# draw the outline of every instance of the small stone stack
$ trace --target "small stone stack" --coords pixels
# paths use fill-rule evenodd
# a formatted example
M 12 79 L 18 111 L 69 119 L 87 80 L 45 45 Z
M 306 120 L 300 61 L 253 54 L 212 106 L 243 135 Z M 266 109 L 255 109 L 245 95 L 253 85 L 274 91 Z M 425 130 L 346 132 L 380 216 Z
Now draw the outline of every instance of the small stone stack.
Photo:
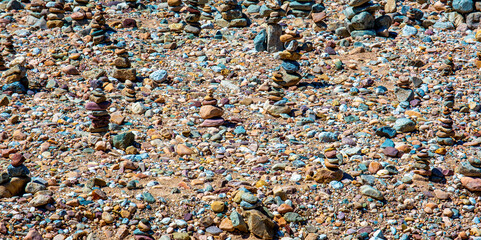
M 221 0 L 218 9 L 220 11 L 220 15 L 216 16 L 216 23 L 221 27 L 245 27 L 247 26 L 249 21 L 248 20 L 247 16 L 243 14 L 242 9 L 240 5 L 238 5 L 237 0 Z
M 20 154 L 12 154 L 11 157 L 11 163 L 7 168 L 7 172 L 1 173 L 0 176 L 0 198 L 18 196 L 24 192 L 27 184 L 31 180 L 29 176 L 29 170 L 24 164 L 25 158 Z
M 418 153 L 412 156 L 412 159 L 415 161 L 413 166 L 414 170 L 414 174 L 416 174 L 422 176 L 421 179 L 425 177 L 429 177 L 432 175 L 430 169 L 430 159 L 429 155 L 428 150 L 423 147 L 422 147 L 418 149 Z
M 198 5 L 199 5 L 197 0 L 187 0 L 187 3 L 186 1 L 187 6 L 185 9 L 186 12 L 187 10 L 187 14 L 184 19 L 187 24 L 184 28 L 184 32 L 193 34 L 193 35 L 197 36 L 200 34 L 201 30 L 201 25 L 199 22 L 201 15 L 200 9 L 199 9 Z
M 455 135 L 453 128 L 453 121 L 451 117 L 451 113 L 454 106 L 454 90 L 452 85 L 448 85 L 445 90 L 444 99 L 443 103 L 444 107 L 442 114 L 442 117 L 438 120 L 440 120 L 440 125 L 438 126 L 438 130 L 436 134 L 438 144 L 451 146 L 455 144 L 453 138 Z
M 105 17 L 105 13 L 103 10 L 101 5 L 96 6 L 96 11 L 91 22 L 90 23 L 91 30 L 90 34 L 92 37 L 93 42 L 96 46 L 98 44 L 105 43 L 107 40 L 105 34 L 107 29 Z
M 215 127 L 223 125 L 225 121 L 222 117 L 223 113 L 224 113 L 223 109 L 217 106 L 217 101 L 214 97 L 213 95 L 214 91 L 213 89 L 209 89 L 207 96 L 205 97 L 203 103 L 202 101 L 202 106 L 199 113 L 202 119 L 204 119 L 203 123 L 199 126 L 202 127 Z
M 269 15 L 266 20 L 267 24 L 268 24 L 267 29 L 267 35 L 266 39 L 267 43 L 267 51 L 271 53 L 275 52 L 282 51 L 283 45 L 279 38 L 282 34 L 282 27 L 278 24 L 281 20 L 283 15 L 285 15 L 285 11 L 281 10 L 281 1 L 269 1 L 265 3 L 269 8 L 273 10 Z
M 443 76 L 449 76 L 454 74 L 455 67 L 454 62 L 452 56 L 448 56 L 448 58 L 443 61 L 443 65 L 440 68 L 442 77 Z
M 288 114 L 291 112 L 291 108 L 286 104 L 287 100 L 283 99 L 285 94 L 284 93 L 284 89 L 280 86 L 274 82 L 273 81 L 269 87 L 268 93 L 269 105 L 266 106 L 266 112 L 272 116 L 276 117 L 280 117 L 283 114 Z
M 290 10 L 288 14 L 291 14 L 297 17 L 301 17 L 303 18 L 308 17 L 311 12 L 318 12 L 320 11 L 316 9 L 314 9 L 318 11 L 313 11 L 313 6 L 317 5 L 315 0 L 292 0 L 290 1 L 289 2 L 289 6 Z
M 123 82 L 127 80 L 134 81 L 136 81 L 136 70 L 132 68 L 131 69 L 131 64 L 129 59 L 129 55 L 126 49 L 117 49 L 116 48 L 115 53 L 117 56 L 113 64 L 115 67 L 113 75 L 113 77 Z
M 396 95 L 399 102 L 408 102 L 408 103 L 414 99 L 414 91 L 410 88 L 411 83 L 410 79 L 406 77 L 403 77 L 399 79 L 398 80 L 396 83 L 397 86 L 394 91 Z
M 167 3 L 169 7 L 169 11 L 176 13 L 180 12 L 182 8 L 182 0 L 168 0 Z
M 62 0 L 55 0 L 57 1 L 52 1 L 47 3 L 46 5 L 48 8 L 49 12 L 47 16 L 47 28 L 51 28 L 62 27 L 64 24 L 64 12 L 65 14 L 64 5 L 64 1 Z
M 1 45 L 3 49 L 2 54 L 2 55 L 7 56 L 11 54 L 15 54 L 15 49 L 12 35 L 8 34 L 2 34 L 1 36 L 0 34 L 1 40 Z
M 381 6 L 372 2 L 369 0 L 351 0 L 349 3 L 349 7 L 344 10 L 344 15 L 346 16 L 345 23 L 345 28 L 341 28 L 336 30 L 336 34 L 342 37 L 347 37 L 349 34 L 351 37 L 364 36 L 375 36 L 377 35 L 385 37 L 389 36 L 388 30 L 392 23 L 391 17 L 387 15 L 383 15 L 377 18 L 374 17 L 376 11 L 380 10 Z
M 202 9 L 201 15 L 201 19 L 204 20 L 213 20 L 212 8 L 208 5 L 205 5 Z
M 74 2 L 74 6 L 82 8 L 87 8 L 87 4 L 88 5 L 90 1 L 88 0 L 75 0 Z
M 104 133 L 108 132 L 109 128 L 110 116 L 107 110 L 111 104 L 111 102 L 107 101 L 103 87 L 103 80 L 104 76 L 100 78 L 90 82 L 91 87 L 94 89 L 91 93 L 89 100 L 92 102 L 88 102 L 85 106 L 86 110 L 90 111 L 88 116 L 91 120 L 92 123 L 88 130 L 89 132 L 94 133 Z
M 2 54 L 1 56 L 0 54 L 0 71 L 3 71 L 7 69 L 5 65 L 5 61 Z
M 125 0 L 125 3 L 132 9 L 133 9 L 137 8 L 138 4 L 137 5 L 137 0 Z
M 343 176 L 343 172 L 339 169 L 341 162 L 337 155 L 337 152 L 335 148 L 331 147 L 324 150 L 324 162 L 325 168 L 322 169 L 317 172 L 314 176 L 315 181 L 321 183 L 329 183 L 332 181 L 338 181 L 342 180 Z
M 32 1 L 29 7 L 29 15 L 33 17 L 38 20 L 39 19 L 40 19 L 45 16 L 44 15 L 42 12 L 45 7 L 45 2 L 38 0 L 36 1 Z M 30 22 L 32 23 L 36 22 L 35 20 L 34 22 Z
M 136 92 L 134 86 L 134 85 L 130 80 L 126 80 L 124 86 L 125 84 L 125 88 L 121 91 L 121 94 L 125 97 L 126 101 L 130 102 L 134 102 L 137 100 L 136 97 Z
M 464 176 L 460 178 L 462 185 L 469 190 L 477 192 L 481 191 L 481 189 L 479 183 L 481 183 L 481 161 L 478 157 L 480 156 L 471 156 L 467 162 L 461 162 L 457 168 L 456 167 L 456 172 Z
M 284 44 L 285 49 L 279 56 L 282 62 L 281 67 L 281 71 L 274 73 L 273 78 L 274 83 L 281 87 L 288 87 L 293 86 L 298 84 L 302 77 L 298 72 L 300 69 L 300 64 L 296 61 L 300 59 L 299 46 L 299 42 L 296 40 L 301 38 L 300 34 L 294 30 L 286 31 L 286 34 L 282 35 L 280 39 Z
M 24 62 L 20 63 L 18 63 L 12 66 L 7 70 L 3 72 L 2 77 L 3 81 L 2 82 L 3 87 L 2 88 L 3 91 L 11 91 L 15 93 L 26 93 L 28 88 L 29 82 L 26 76 L 26 69 L 24 66 Z

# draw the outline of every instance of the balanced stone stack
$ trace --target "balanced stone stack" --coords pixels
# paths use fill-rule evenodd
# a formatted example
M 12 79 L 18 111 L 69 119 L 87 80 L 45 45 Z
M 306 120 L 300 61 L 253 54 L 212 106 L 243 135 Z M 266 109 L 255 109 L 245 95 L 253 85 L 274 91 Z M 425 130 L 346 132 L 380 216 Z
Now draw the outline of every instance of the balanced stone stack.
M 129 7 L 133 9 L 137 8 L 138 4 L 137 5 L 137 0 L 125 0 L 125 2 Z
M 268 94 L 269 105 L 266 106 L 266 112 L 272 116 L 276 117 L 280 117 L 284 114 L 288 114 L 291 112 L 291 108 L 286 104 L 287 102 L 284 98 L 285 94 L 284 93 L 284 89 L 280 86 L 274 82 L 272 82 L 267 94 Z
M 136 80 L 136 70 L 132 68 L 131 69 L 131 64 L 129 59 L 129 55 L 126 49 L 117 49 L 116 48 L 115 53 L 117 56 L 113 64 L 115 67 L 113 75 L 113 77 L 123 82 L 127 80 L 134 81 Z
M 267 25 L 268 23 L 266 41 L 267 51 L 271 53 L 275 52 L 282 51 L 283 45 L 279 38 L 282 34 L 282 27 L 278 24 L 281 20 L 283 15 L 285 15 L 285 11 L 281 9 L 282 2 L 278 1 L 267 1 L 266 4 L 269 8 L 273 10 L 266 19 Z
M 187 3 L 187 7 L 184 9 L 187 11 L 187 15 L 185 17 L 185 21 L 187 24 L 184 28 L 184 32 L 193 34 L 193 35 L 197 36 L 200 34 L 201 30 L 201 25 L 199 22 L 201 15 L 200 9 L 199 9 L 197 0 L 187 0 L 186 5 Z
M 289 15 L 293 15 L 296 17 L 303 17 L 301 18 L 307 17 L 312 13 L 322 12 L 326 8 L 321 4 L 316 4 L 316 0 L 292 0 L 290 1 L 289 2 L 289 6 L 290 10 L 288 13 Z
M 430 169 L 430 159 L 429 155 L 428 150 L 422 147 L 418 149 L 418 153 L 412 156 L 412 159 L 415 161 L 413 166 L 414 170 L 414 174 L 417 175 L 415 179 L 420 180 L 426 180 L 426 178 L 428 178 L 432 175 Z
M 213 20 L 214 18 L 212 12 L 212 8 L 208 5 L 204 5 L 204 7 L 202 9 L 201 15 L 200 19 L 205 20 Z
M 285 50 L 279 54 L 279 58 L 280 58 L 282 62 L 280 71 L 274 73 L 273 78 L 274 83 L 278 86 L 283 87 L 288 87 L 293 86 L 298 84 L 302 77 L 298 72 L 300 69 L 300 64 L 296 61 L 300 59 L 299 46 L 299 42 L 296 40 L 301 38 L 300 34 L 293 30 L 288 32 L 286 29 L 286 34 L 281 36 L 280 40 L 285 45 Z
M 98 44 L 105 43 L 107 40 L 105 34 L 107 29 L 105 17 L 105 13 L 103 10 L 101 5 L 96 6 L 96 11 L 91 22 L 90 23 L 91 30 L 90 34 L 92 37 L 93 42 L 96 46 Z
M 331 147 L 324 150 L 324 162 L 325 168 L 324 168 L 317 172 L 314 178 L 317 182 L 322 183 L 328 183 L 332 181 L 338 181 L 342 180 L 343 176 L 343 171 L 339 169 L 341 162 L 338 156 L 337 157 L 337 153 L 336 149 Z
M 1 40 L 1 45 L 3 49 L 2 54 L 2 55 L 6 56 L 8 55 L 15 54 L 15 49 L 12 35 L 8 34 L 2 34 L 1 36 L 0 34 Z
M 89 132 L 94 133 L 104 133 L 108 132 L 109 128 L 110 116 L 107 110 L 111 104 L 111 102 L 107 101 L 103 87 L 103 80 L 104 76 L 100 78 L 90 82 L 91 87 L 94 89 L 91 93 L 89 100 L 92 102 L 88 102 L 85 106 L 86 110 L 90 111 L 88 116 L 91 120 L 92 123 L 88 130 Z
M 45 2 L 40 0 L 35 0 L 37 1 L 32 1 L 28 8 L 30 17 L 30 19 L 34 19 L 26 22 L 29 23 L 31 25 L 35 24 L 38 20 L 45 16 L 44 12 L 42 12 L 45 8 Z
M 375 36 L 377 35 L 385 37 L 389 36 L 388 30 L 392 23 L 391 17 L 387 15 L 383 15 L 375 18 L 376 11 L 380 10 L 381 6 L 372 2 L 369 0 L 351 0 L 349 3 L 349 7 L 344 10 L 345 20 L 345 27 L 340 28 L 336 30 L 336 34 L 342 37 L 347 37 L 349 34 L 351 37 L 364 36 Z
M 474 156 L 469 158 L 468 162 L 461 162 L 461 164 L 456 168 L 456 172 L 464 176 L 460 179 L 463 186 L 468 189 L 468 190 L 477 192 L 481 191 L 480 185 L 481 181 L 481 160 L 477 157 L 479 156 Z
M 57 1 L 52 1 L 47 3 L 46 6 L 47 7 L 49 12 L 47 16 L 47 28 L 51 28 L 62 27 L 64 24 L 64 12 L 65 14 L 64 6 L 64 2 L 61 0 L 55 0 Z
M 5 65 L 5 61 L 2 54 L 1 56 L 0 54 L 0 71 L 3 71 L 7 69 Z
M 26 93 L 28 88 L 29 82 L 26 76 L 26 69 L 23 64 L 24 64 L 23 61 L 22 63 L 18 63 L 13 66 L 12 66 L 7 70 L 3 72 L 2 77 L 3 81 L 2 83 L 3 85 L 2 90 L 5 91 L 11 91 L 15 93 Z
M 180 12 L 182 8 L 182 0 L 168 0 L 167 3 L 169 7 L 169 11 L 176 13 Z
M 1 173 L 0 176 L 0 198 L 7 198 L 20 195 L 25 192 L 25 188 L 27 184 L 31 180 L 29 176 L 29 170 L 24 164 L 25 158 L 20 154 L 13 154 L 11 158 L 12 158 L 10 165 L 7 168 L 7 172 Z
M 240 5 L 238 5 L 237 0 L 221 0 L 218 9 L 221 14 L 216 16 L 216 24 L 222 27 L 246 27 L 249 21 L 246 15 L 242 13 L 242 9 Z
M 455 144 L 453 138 L 455 135 L 453 128 L 453 121 L 451 117 L 451 113 L 454 105 L 454 90 L 451 84 L 446 87 L 444 98 L 444 103 L 443 101 L 444 108 L 442 113 L 442 117 L 439 119 L 440 123 L 438 130 L 436 134 L 438 144 L 451 146 Z
M 124 86 L 125 84 L 125 87 L 121 92 L 124 97 L 125 97 L 126 101 L 131 102 L 135 102 L 136 100 L 136 93 L 134 85 L 130 80 L 126 80 Z
M 454 62 L 452 56 L 448 56 L 443 62 L 443 66 L 442 64 L 439 69 L 441 71 L 441 75 L 446 76 L 453 75 L 454 73 L 455 67 Z
M 410 79 L 404 77 L 399 79 L 396 84 L 397 86 L 394 91 L 396 95 L 399 102 L 404 102 L 408 105 L 410 104 L 408 103 L 414 99 L 414 92 L 410 87 L 411 83 Z
M 199 126 L 204 127 L 216 127 L 224 124 L 225 121 L 222 117 L 223 113 L 224 113 L 223 109 L 217 106 L 217 100 L 214 98 L 213 93 L 214 93 L 213 89 L 209 89 L 207 96 L 205 97 L 203 103 L 202 101 L 202 106 L 200 109 L 200 115 L 202 119 L 204 119 L 203 123 Z

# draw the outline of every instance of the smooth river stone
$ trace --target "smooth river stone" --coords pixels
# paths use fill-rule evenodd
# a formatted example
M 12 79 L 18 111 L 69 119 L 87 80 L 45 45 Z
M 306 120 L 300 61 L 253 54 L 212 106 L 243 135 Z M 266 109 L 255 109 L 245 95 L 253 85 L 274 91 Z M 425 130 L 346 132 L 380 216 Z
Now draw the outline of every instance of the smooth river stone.
M 85 107 L 88 110 L 95 111 L 99 111 L 108 109 L 108 108 L 111 104 L 111 102 L 107 101 L 103 101 L 105 102 L 98 103 L 92 102 L 88 102 Z

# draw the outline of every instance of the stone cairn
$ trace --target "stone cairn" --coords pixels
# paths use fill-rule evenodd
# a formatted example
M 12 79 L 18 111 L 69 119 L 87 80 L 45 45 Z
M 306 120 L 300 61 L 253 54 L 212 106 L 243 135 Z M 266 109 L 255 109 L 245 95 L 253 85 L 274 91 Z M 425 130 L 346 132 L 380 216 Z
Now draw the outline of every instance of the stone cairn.
M 169 11 L 176 13 L 179 13 L 181 11 L 182 7 L 182 0 L 168 0 L 167 2 L 169 7 Z
M 413 170 L 414 168 L 414 174 L 418 175 L 416 179 L 423 179 L 428 178 L 431 176 L 430 165 L 430 159 L 429 155 L 428 150 L 423 147 L 422 147 L 418 149 L 418 153 L 414 155 L 411 157 L 414 161 Z
M 129 80 L 126 80 L 124 86 L 125 84 L 125 88 L 121 91 L 121 94 L 125 97 L 126 101 L 131 102 L 136 102 L 136 93 L 133 82 Z
M 363 36 L 375 36 L 377 35 L 386 37 L 389 36 L 388 30 L 392 23 L 391 17 L 387 15 L 382 15 L 376 19 L 374 16 L 376 11 L 380 10 L 381 8 L 380 4 L 375 4 L 369 0 L 351 0 L 349 3 L 349 7 L 344 10 L 344 14 L 346 17 L 345 23 L 345 27 L 337 28 L 335 33 L 341 37 L 345 37 L 352 36 L 350 37 Z
M 337 152 L 335 148 L 331 147 L 324 150 L 324 163 L 325 167 L 318 171 L 314 177 L 315 181 L 321 183 L 328 183 L 332 181 L 338 181 L 342 180 L 343 176 L 343 171 L 339 169 L 341 162 L 341 161 L 337 156 Z
M 214 18 L 212 13 L 212 9 L 211 6 L 207 5 L 203 5 L 205 6 L 202 9 L 201 15 L 200 19 L 205 20 L 213 20 Z
M 89 111 L 89 117 L 92 123 L 88 130 L 89 132 L 94 133 L 104 133 L 108 132 L 109 128 L 110 116 L 107 110 L 111 104 L 111 102 L 107 101 L 103 87 L 103 79 L 106 77 L 101 77 L 100 79 L 94 80 L 90 82 L 91 87 L 94 89 L 91 93 L 89 100 L 92 102 L 88 102 L 85 107 Z
M 125 0 L 125 3 L 132 9 L 134 9 L 138 7 L 137 0 Z
M 214 97 L 214 91 L 213 89 L 209 89 L 206 97 L 204 97 L 204 101 L 202 102 L 202 106 L 200 109 L 200 115 L 202 119 L 204 119 L 203 123 L 199 126 L 204 127 L 216 127 L 224 124 L 225 121 L 222 117 L 223 113 L 224 113 L 223 109 L 217 106 L 217 101 Z
M 395 89 L 395 93 L 399 102 L 409 102 L 413 100 L 414 98 L 414 91 L 410 88 L 411 83 L 410 79 L 405 77 L 401 77 L 403 78 L 398 79 L 396 83 L 397 87 Z
M 285 50 L 278 55 L 282 62 L 280 72 L 274 73 L 273 80 L 276 85 L 283 87 L 288 87 L 293 86 L 298 84 L 302 77 L 298 72 L 300 69 L 300 65 L 297 61 L 301 56 L 299 52 L 299 42 L 296 40 L 301 39 L 300 34 L 294 30 L 286 30 L 286 34 L 281 36 L 280 41 L 285 45 Z
M 462 185 L 470 191 L 474 191 L 477 192 L 481 191 L 481 188 L 479 188 L 479 184 L 473 184 L 471 183 L 481 182 L 481 161 L 478 157 L 480 156 L 471 156 L 467 162 L 461 162 L 457 168 L 456 167 L 456 172 L 464 176 L 460 178 Z
M 88 19 L 91 19 L 92 17 L 91 9 L 91 5 L 89 5 L 90 1 L 88 0 L 75 0 L 74 2 L 75 10 L 77 10 L 70 15 L 72 19 L 72 25 L 73 27 L 78 26 L 88 25 L 89 23 Z
M 266 21 L 268 25 L 267 28 L 267 34 L 266 38 L 267 44 L 267 51 L 271 53 L 274 52 L 282 51 L 283 45 L 279 38 L 282 34 L 282 27 L 278 24 L 281 20 L 283 15 L 285 15 L 285 11 L 281 10 L 281 5 L 282 5 L 280 1 L 267 1 L 266 4 L 269 8 L 273 9 Z
M 322 7 L 322 4 L 316 4 L 316 0 L 290 0 L 289 2 L 289 6 L 290 10 L 288 14 L 291 14 L 297 17 L 303 17 L 303 18 L 307 17 L 312 13 L 316 13 L 324 10 L 324 7 Z
M 31 180 L 29 176 L 30 170 L 23 164 L 25 160 L 23 155 L 17 153 L 10 156 L 11 160 L 10 164 L 7 168 L 7 172 L 0 173 L 0 198 L 7 198 L 15 196 L 19 196 L 25 192 L 25 188 L 27 184 Z
M 107 42 L 106 35 L 105 35 L 107 27 L 106 24 L 105 13 L 103 10 L 101 5 L 97 5 L 96 10 L 96 11 L 91 22 L 90 23 L 91 30 L 90 34 L 92 37 L 93 42 L 96 46 L 98 44 Z
M 0 71 L 3 71 L 7 69 L 5 65 L 5 61 L 2 55 L 0 55 Z
M 447 58 L 443 60 L 443 64 L 440 68 L 442 77 L 443 76 L 447 76 L 452 75 L 454 74 L 455 66 L 452 56 L 448 56 Z
M 24 62 L 19 62 L 12 66 L 7 70 L 3 72 L 2 77 L 3 81 L 3 85 L 2 90 L 5 91 L 11 91 L 15 93 L 26 93 L 27 90 L 29 85 L 29 82 L 26 76 L 26 69 L 24 66 Z
M 8 34 L 2 34 L 1 36 L 0 34 L 1 40 L 1 44 L 3 49 L 2 54 L 2 55 L 7 56 L 11 54 L 15 54 L 15 49 L 12 35 Z
M 437 140 L 438 144 L 451 146 L 455 144 L 453 138 L 455 134 L 453 127 L 453 121 L 451 117 L 451 113 L 454 106 L 454 90 L 452 85 L 448 85 L 445 90 L 444 97 L 444 103 L 443 101 L 444 108 L 442 113 L 442 117 L 439 119 L 440 123 L 438 127 L 438 131 L 436 132 Z
M 43 13 L 42 12 L 44 8 L 45 10 L 45 2 L 38 0 L 36 1 L 32 1 L 28 8 L 29 12 L 29 15 L 33 17 L 36 21 L 29 22 L 33 24 L 35 23 L 40 19 L 46 15 Z
M 200 35 L 201 29 L 201 25 L 199 22 L 201 15 L 198 2 L 197 0 L 187 0 L 186 3 L 187 7 L 183 9 L 188 12 L 184 19 L 187 24 L 184 28 L 184 32 L 192 34 L 196 36 Z
M 55 0 L 57 1 L 52 1 L 47 3 L 46 5 L 48 8 L 49 12 L 47 15 L 47 28 L 51 28 L 62 27 L 64 24 L 64 12 L 65 14 L 64 5 L 64 1 L 62 0 Z
M 117 49 L 116 48 L 115 53 L 117 56 L 113 63 L 115 67 L 113 75 L 113 77 L 123 82 L 127 80 L 134 81 L 136 81 L 136 70 L 132 68 L 131 67 L 131 62 L 130 62 L 128 53 L 126 49 Z
M 246 15 L 244 15 L 242 11 L 242 7 L 238 4 L 237 0 L 221 0 L 218 9 L 219 10 L 221 15 L 220 16 L 216 16 L 216 23 L 221 27 L 245 27 L 247 26 L 249 21 Z

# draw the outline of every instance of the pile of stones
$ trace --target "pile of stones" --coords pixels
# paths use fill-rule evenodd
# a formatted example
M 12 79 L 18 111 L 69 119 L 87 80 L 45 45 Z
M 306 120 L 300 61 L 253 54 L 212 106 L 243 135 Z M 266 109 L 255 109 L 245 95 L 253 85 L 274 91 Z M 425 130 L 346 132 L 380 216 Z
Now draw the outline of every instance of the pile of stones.
M 42 17 L 45 17 L 45 12 L 42 11 L 45 9 L 45 2 L 43 1 L 38 0 L 36 1 L 32 1 L 28 7 L 29 17 L 30 21 L 29 19 L 27 22 L 29 25 L 33 25 L 39 21 Z
M 415 161 L 413 166 L 416 177 L 413 177 L 413 179 L 422 180 L 428 180 L 431 175 L 430 166 L 430 159 L 429 155 L 428 150 L 422 147 L 418 149 L 418 153 L 413 155 L 411 158 Z
M 15 196 L 19 196 L 25 192 L 25 188 L 27 184 L 31 180 L 29 176 L 30 170 L 23 164 L 25 160 L 22 154 L 15 154 L 11 155 L 11 161 L 7 168 L 7 172 L 0 173 L 0 198 L 7 198 Z
M 345 20 L 345 27 L 337 28 L 335 33 L 341 37 L 371 36 L 375 36 L 377 35 L 385 37 L 389 36 L 388 30 L 392 23 L 391 17 L 387 15 L 382 15 L 377 18 L 375 16 L 376 11 L 380 10 L 381 6 L 372 2 L 368 0 L 351 0 L 349 3 L 349 7 L 344 10 Z
M 91 31 L 90 29 L 90 34 L 92 37 L 93 42 L 95 45 L 107 42 L 106 31 L 107 29 L 105 17 L 105 13 L 103 10 L 101 5 L 96 6 L 96 11 L 91 22 L 90 21 L 90 25 Z
M 315 13 L 320 12 L 325 10 L 325 7 L 321 4 L 316 4 L 316 0 L 290 0 L 289 3 L 289 7 L 290 9 L 288 13 L 289 15 L 293 15 L 296 17 L 308 17 L 311 13 Z
M 207 96 L 204 97 L 204 101 L 202 101 L 202 105 L 199 113 L 202 119 L 204 119 L 204 120 L 200 126 L 201 127 L 215 127 L 223 125 L 225 121 L 222 117 L 224 113 L 223 109 L 218 106 L 217 105 L 217 101 L 214 97 L 214 91 L 213 89 L 209 89 Z
M 7 69 L 7 67 L 5 65 L 5 61 L 2 54 L 1 56 L 0 54 L 0 71 L 3 71 Z
M 70 16 L 72 19 L 72 25 L 73 27 L 78 26 L 88 25 L 89 21 L 87 20 L 92 18 L 91 5 L 89 0 L 75 0 L 74 3 L 75 9 L 74 7 L 74 12 Z
M 13 54 L 15 54 L 15 49 L 12 35 L 8 34 L 2 34 L 1 36 L 0 34 L 1 41 L 1 45 L 3 49 L 2 53 L 1 54 L 5 56 Z
M 335 148 L 331 147 L 324 150 L 324 165 L 325 167 L 318 171 L 317 172 L 314 176 L 314 180 L 317 182 L 322 183 L 329 183 L 332 181 L 338 181 L 342 180 L 343 176 L 343 171 L 339 169 L 340 165 L 341 165 L 341 161 L 337 155 L 337 151 Z
M 62 0 L 58 0 L 54 1 L 51 1 L 46 4 L 46 8 L 47 7 L 49 12 L 47 15 L 47 28 L 51 28 L 62 27 L 64 24 L 64 12 L 65 14 L 64 5 L 64 1 Z
M 447 1 L 439 1 L 433 4 L 434 8 L 439 11 L 444 11 L 448 21 L 450 22 L 456 27 L 463 23 L 466 23 L 467 27 L 471 29 L 477 29 L 479 26 L 481 18 L 481 2 L 477 0 L 474 1 L 470 0 L 452 0 Z
M 444 103 L 443 101 L 444 108 L 442 113 L 442 117 L 439 119 L 440 123 L 438 127 L 438 131 L 436 132 L 437 140 L 438 144 L 451 146 L 455 144 L 453 138 L 455 136 L 455 132 L 453 129 L 453 121 L 451 117 L 451 113 L 454 106 L 454 90 L 452 85 L 448 85 L 445 90 L 444 97 Z
M 136 80 L 136 70 L 133 68 L 131 68 L 131 63 L 129 59 L 129 55 L 126 49 L 117 49 L 116 48 L 115 53 L 117 56 L 114 61 L 113 64 L 115 67 L 113 75 L 113 77 L 123 82 L 127 80 L 134 81 Z
M 461 180 L 462 185 L 469 190 L 477 192 L 481 191 L 481 188 L 479 188 L 479 184 L 477 183 L 481 182 L 481 160 L 476 156 L 471 156 L 467 162 L 465 161 L 460 163 L 459 167 L 456 168 L 456 172 L 462 175 Z
M 126 88 L 122 89 L 121 94 L 126 98 L 124 99 L 128 102 L 136 102 L 136 93 L 134 85 L 132 81 L 128 80 L 126 80 L 124 84 Z
M 3 85 L 2 90 L 5 91 L 11 91 L 15 93 L 26 93 L 29 85 L 29 82 L 26 75 L 26 69 L 24 66 L 24 62 L 12 62 L 10 68 L 7 70 L 3 72 L 2 77 L 3 80 L 2 85 Z
M 214 18 L 212 13 L 212 9 L 211 6 L 207 5 L 203 5 L 205 6 L 202 9 L 201 15 L 200 19 L 205 20 L 213 20 Z
M 184 32 L 193 34 L 193 35 L 197 36 L 200 34 L 201 30 L 201 25 L 199 22 L 201 15 L 198 2 L 197 0 L 187 0 L 186 3 L 187 7 L 184 9 L 188 12 L 187 13 L 184 20 L 187 24 L 184 28 Z
M 300 47 L 299 44 L 298 39 L 301 39 L 301 35 L 296 31 L 287 29 L 285 34 L 281 36 L 280 41 L 285 45 L 285 50 L 278 55 L 282 62 L 280 72 L 275 72 L 273 76 L 273 80 L 275 84 L 281 87 L 287 87 L 294 86 L 298 84 L 302 77 L 298 72 L 300 69 L 300 65 L 297 61 L 301 56 L 299 52 Z
M 221 13 L 215 17 L 216 24 L 222 27 L 245 27 L 249 25 L 249 20 L 246 15 L 242 11 L 242 7 L 238 4 L 237 0 L 222 0 L 217 8 Z
M 88 116 L 91 120 L 91 125 L 88 130 L 89 132 L 94 133 L 105 133 L 109 131 L 110 116 L 107 110 L 111 104 L 107 99 L 105 93 L 103 89 L 103 84 L 107 77 L 101 77 L 98 79 L 94 80 L 89 83 L 93 89 L 89 98 L 90 102 L 85 105 L 86 110 L 90 111 Z
M 168 0 L 167 3 L 169 7 L 169 11 L 176 13 L 180 12 L 182 8 L 182 1 L 180 0 Z
M 405 103 L 408 107 L 410 103 L 414 98 L 414 92 L 411 88 L 411 83 L 410 79 L 406 77 L 401 77 L 403 78 L 398 79 L 396 83 L 397 87 L 394 90 L 395 93 L 399 102 L 404 103 Z

